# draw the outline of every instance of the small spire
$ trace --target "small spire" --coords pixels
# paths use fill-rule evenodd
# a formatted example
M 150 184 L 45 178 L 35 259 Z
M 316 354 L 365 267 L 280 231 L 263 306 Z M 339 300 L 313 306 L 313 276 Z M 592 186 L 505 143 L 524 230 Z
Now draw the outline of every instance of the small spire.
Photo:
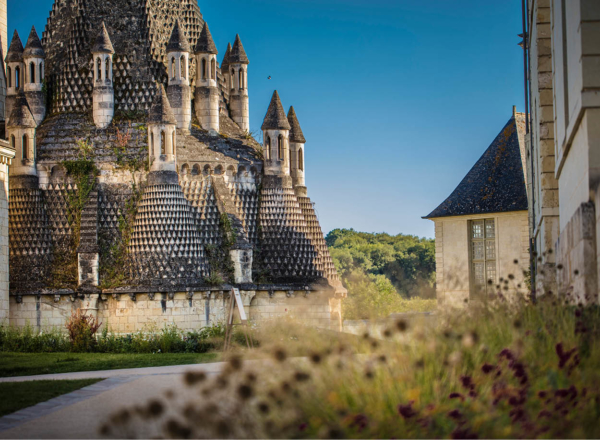
M 27 101 L 23 88 L 21 88 L 17 96 L 11 112 L 7 127 L 14 128 L 36 128 L 37 126 L 34 118 Z
M 235 39 L 235 41 L 230 53 L 229 60 L 229 64 L 233 64 L 237 63 L 242 64 L 249 64 L 248 58 L 244 49 L 240 38 L 238 33 Z
M 164 86 L 160 83 L 158 92 L 150 109 L 147 123 L 162 124 L 169 124 L 176 125 L 177 121 L 175 117 L 167 96 Z
M 184 30 L 181 26 L 179 20 L 176 20 L 166 49 L 167 53 L 174 52 L 190 52 L 190 46 Z
M 13 36 L 5 61 L 8 62 L 19 62 L 23 60 L 22 56 L 24 51 L 22 43 L 17 31 L 15 29 Z
M 280 100 L 280 98 L 278 93 L 276 89 L 273 94 L 272 98 L 261 128 L 263 130 L 267 130 L 271 129 L 278 130 L 290 130 L 291 128 Z
M 101 29 L 96 39 L 91 51 L 93 53 L 105 53 L 114 54 L 115 52 L 108 33 L 104 22 L 102 22 Z
M 289 138 L 290 142 L 301 143 L 306 143 L 306 140 L 304 136 L 298 120 L 293 106 L 291 106 L 288 113 L 287 118 L 289 123 L 291 127 L 290 134 Z
M 231 43 L 228 43 L 228 45 L 224 56 L 221 64 L 221 68 L 223 71 L 224 67 L 229 67 L 229 61 L 230 55 L 232 48 Z
M 204 26 L 202 30 L 195 49 L 196 54 L 204 53 L 215 54 L 219 54 L 209 29 L 208 23 L 205 22 Z
M 45 54 L 40 40 L 34 26 L 33 25 L 30 33 L 23 53 L 23 57 L 26 58 L 36 57 L 37 58 L 45 58 Z

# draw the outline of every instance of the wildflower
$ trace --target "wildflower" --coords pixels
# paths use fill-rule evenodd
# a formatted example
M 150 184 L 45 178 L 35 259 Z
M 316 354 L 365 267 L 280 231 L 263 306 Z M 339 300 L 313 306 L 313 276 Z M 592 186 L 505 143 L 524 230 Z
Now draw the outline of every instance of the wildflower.
M 546 398 L 547 394 L 547 392 L 543 390 L 542 390 L 538 392 L 538 396 L 541 400 L 542 399 Z
M 163 413 L 164 409 L 163 405 L 160 401 L 156 400 L 152 400 L 148 405 L 148 413 L 153 416 L 159 416 Z
M 478 395 L 476 391 L 472 390 L 469 391 L 469 396 L 473 398 L 476 398 Z
M 474 387 L 474 385 L 470 376 L 461 376 L 460 379 L 463 387 L 467 389 L 473 389 Z
M 286 351 L 281 348 L 278 348 L 274 350 L 274 358 L 279 362 L 284 362 L 287 357 Z
M 456 428 L 451 434 L 451 438 L 454 439 L 478 439 L 478 435 L 465 428 Z
M 485 363 L 481 368 L 481 369 L 484 374 L 488 374 L 495 369 L 495 366 L 491 365 L 492 364 Z
M 299 382 L 303 382 L 309 380 L 310 376 L 310 375 L 304 372 L 297 371 L 294 376 L 294 379 Z
M 398 411 L 401 416 L 405 419 L 409 419 L 413 417 L 417 414 L 412 407 L 414 401 L 410 401 L 407 405 L 401 405 L 403 404 L 398 405 Z
M 462 414 L 458 409 L 454 409 L 448 413 L 448 417 L 453 418 L 451 419 L 459 420 L 462 418 Z
M 253 389 L 250 385 L 246 384 L 242 384 L 238 387 L 237 392 L 238 394 L 241 399 L 246 400 L 252 397 L 254 393 Z
M 463 395 L 459 393 L 455 392 L 454 392 L 449 395 L 449 399 L 454 399 L 456 398 L 461 400 L 462 401 L 466 400 L 465 399 Z
M 368 419 L 365 415 L 361 414 L 356 414 L 358 415 L 354 416 L 350 426 L 354 428 L 357 428 L 359 432 L 366 428 L 368 424 Z
M 403 332 L 407 330 L 408 327 L 406 321 L 405 321 L 401 319 L 396 322 L 396 327 L 399 332 Z
M 258 404 L 258 408 L 260 412 L 264 414 L 268 414 L 270 410 L 270 409 L 269 405 L 265 402 L 261 402 Z
M 184 376 L 184 380 L 186 384 L 192 386 L 196 384 L 197 383 L 204 381 L 206 378 L 206 374 L 203 372 L 195 372 L 187 371 Z
M 308 428 L 308 424 L 307 423 L 303 423 L 299 425 L 298 429 L 299 431 L 303 431 L 307 429 Z
M 548 418 L 552 418 L 552 413 L 550 411 L 546 410 L 541 410 L 538 415 L 538 419 L 541 418 L 545 417 Z
M 504 357 L 508 360 L 514 360 L 514 355 L 510 349 L 505 348 L 505 349 L 502 350 L 498 356 L 501 358 Z

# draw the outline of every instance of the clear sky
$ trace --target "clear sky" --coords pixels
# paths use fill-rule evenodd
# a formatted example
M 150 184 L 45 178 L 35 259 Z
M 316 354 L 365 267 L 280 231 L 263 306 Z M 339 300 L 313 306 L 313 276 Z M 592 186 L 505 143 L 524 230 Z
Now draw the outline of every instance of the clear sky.
M 370 232 L 403 233 L 434 237 L 433 222 L 421 219 L 447 197 L 485 150 L 510 117 L 513 105 L 523 110 L 523 55 L 517 34 L 521 33 L 521 0 L 199 0 L 200 9 L 209 25 L 222 59 L 227 44 L 239 33 L 250 60 L 249 81 L 251 129 L 260 129 L 273 90 L 278 89 L 285 109 L 293 104 L 306 138 L 306 177 L 309 194 L 315 204 L 324 233 L 341 227 Z M 9 38 L 17 28 L 24 43 L 33 24 L 41 34 L 54 0 L 8 0 Z

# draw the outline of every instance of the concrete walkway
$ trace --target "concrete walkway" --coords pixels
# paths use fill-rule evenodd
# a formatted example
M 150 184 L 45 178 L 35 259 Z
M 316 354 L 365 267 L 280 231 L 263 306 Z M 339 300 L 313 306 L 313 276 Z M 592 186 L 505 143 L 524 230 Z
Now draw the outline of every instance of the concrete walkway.
M 67 373 L 7 378 L 0 378 L 1 382 L 11 382 L 37 380 L 55 380 L 97 378 L 106 378 L 95 384 L 22 410 L 0 418 L 0 438 L 99 438 L 98 429 L 109 416 L 121 408 L 146 403 L 150 398 L 162 397 L 167 389 L 181 395 L 189 392 L 182 381 L 183 373 L 190 371 L 202 371 L 209 375 L 217 375 L 226 363 L 213 363 L 143 368 Z

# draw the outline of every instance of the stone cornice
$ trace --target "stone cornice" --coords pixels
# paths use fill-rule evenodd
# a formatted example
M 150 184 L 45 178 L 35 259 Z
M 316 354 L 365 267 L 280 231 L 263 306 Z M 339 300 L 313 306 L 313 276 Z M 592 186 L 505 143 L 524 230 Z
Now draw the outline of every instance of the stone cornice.
M 4 164 L 9 165 L 11 164 L 12 160 L 15 156 L 15 149 L 11 148 L 8 141 L 0 139 L 0 164 Z

